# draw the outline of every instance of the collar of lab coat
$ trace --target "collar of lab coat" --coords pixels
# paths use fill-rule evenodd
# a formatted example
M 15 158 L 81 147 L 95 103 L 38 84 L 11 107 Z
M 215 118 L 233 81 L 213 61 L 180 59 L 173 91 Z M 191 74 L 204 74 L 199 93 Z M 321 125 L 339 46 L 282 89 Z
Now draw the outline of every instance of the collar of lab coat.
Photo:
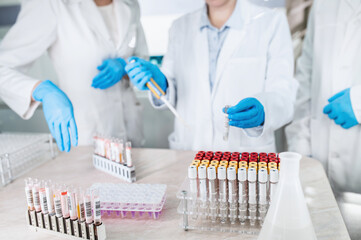
M 237 0 L 235 8 L 229 19 L 227 21 L 221 28 L 220 31 L 222 31 L 227 27 L 240 30 L 242 29 L 243 23 L 241 8 L 242 3 L 241 2 L 245 0 Z M 208 9 L 207 4 L 205 4 L 202 10 L 200 25 L 200 30 L 202 30 L 207 27 L 209 27 L 207 28 L 213 27 L 210 22 L 208 16 Z
M 79 3 L 82 10 L 83 15 L 90 27 L 96 36 L 102 38 L 109 44 L 114 46 L 118 49 L 122 44 L 122 38 L 116 46 L 113 42 L 111 36 L 103 18 L 100 13 L 96 5 L 93 0 L 66 0 L 73 3 L 75 2 Z M 120 24 L 127 24 L 126 28 L 128 28 L 126 32 L 128 32 L 130 25 L 128 21 L 128 23 L 122 22 L 120 20 L 120 8 L 119 6 L 120 2 L 123 2 L 129 7 L 128 1 L 118 0 L 113 0 L 114 7 L 115 13 L 115 20 L 117 23 L 118 32 L 122 32 L 118 29 L 126 26 Z M 136 20 L 132 10 L 131 13 L 132 15 L 129 22 L 134 22 Z

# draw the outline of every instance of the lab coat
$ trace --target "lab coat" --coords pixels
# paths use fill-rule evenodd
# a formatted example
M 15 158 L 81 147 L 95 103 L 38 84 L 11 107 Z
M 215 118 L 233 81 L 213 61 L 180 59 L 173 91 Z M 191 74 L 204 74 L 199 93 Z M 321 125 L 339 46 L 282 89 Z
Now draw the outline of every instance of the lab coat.
M 289 149 L 310 156 L 322 162 L 334 191 L 348 191 L 361 193 L 361 126 L 357 125 L 347 130 L 336 124 L 323 113 L 323 109 L 328 103 L 328 99 L 343 89 L 351 87 L 351 103 L 357 119 L 361 124 L 361 69 L 360 65 L 361 59 L 361 6 L 359 0 L 316 0 L 310 14 L 308 26 L 302 54 L 298 60 L 296 77 L 300 84 L 296 105 L 295 120 L 286 130 Z
M 38 57 L 47 51 L 55 68 L 59 82 L 59 86 L 67 95 L 73 104 L 75 117 L 78 129 L 80 145 L 88 145 L 92 143 L 92 135 L 96 132 L 109 136 L 122 137 L 128 136 L 135 146 L 139 146 L 143 140 L 141 108 L 127 79 L 123 79 L 115 85 L 105 90 L 91 88 L 92 80 L 99 72 L 97 68 L 104 59 L 120 57 L 125 58 L 132 55 L 137 55 L 143 57 L 147 56 L 147 48 L 142 27 L 140 23 L 140 13 L 137 1 L 127 0 L 114 0 L 115 18 L 119 28 L 128 28 L 124 31 L 124 36 L 120 36 L 121 41 L 117 44 L 113 42 L 99 10 L 92 0 L 27 0 L 22 2 L 20 14 L 16 23 L 9 31 L 1 43 L 0 48 L 0 96 L 6 104 L 24 119 L 30 119 L 39 103 L 31 101 L 31 96 L 34 86 L 40 79 L 35 79 L 26 75 L 26 71 Z
M 275 146 L 274 131 L 289 122 L 293 116 L 293 104 L 295 100 L 297 89 L 297 84 L 293 77 L 293 54 L 291 39 L 286 17 L 284 13 L 250 5 L 245 1 L 241 1 L 239 8 L 242 12 L 240 21 L 242 29 L 230 28 L 218 58 L 215 80 L 211 91 L 209 77 L 209 64 L 207 31 L 200 31 L 201 16 L 203 9 L 188 14 L 175 21 L 170 30 L 170 36 L 168 50 L 164 57 L 162 69 L 168 81 L 167 97 L 188 125 L 187 129 L 179 120 L 175 118 L 174 131 L 169 137 L 169 142 L 172 149 L 247 151 L 256 151 L 275 152 Z M 248 97 L 255 97 L 263 104 L 265 112 L 265 121 L 263 126 L 245 130 L 230 126 L 228 142 L 223 140 L 223 134 L 225 130 L 225 114 L 221 111 L 227 105 L 235 105 L 241 100 Z M 151 97 L 151 101 L 154 107 L 159 108 L 166 107 Z

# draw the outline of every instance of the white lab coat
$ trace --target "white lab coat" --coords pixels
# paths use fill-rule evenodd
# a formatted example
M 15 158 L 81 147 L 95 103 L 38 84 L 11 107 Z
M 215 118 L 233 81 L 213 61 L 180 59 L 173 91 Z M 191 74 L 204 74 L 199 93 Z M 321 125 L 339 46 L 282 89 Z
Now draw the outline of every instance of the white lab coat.
M 206 31 L 200 31 L 200 25 L 202 9 L 186 15 L 175 21 L 170 30 L 170 37 L 168 50 L 164 58 L 162 70 L 168 81 L 167 97 L 187 123 L 190 128 L 185 128 L 179 120 L 175 120 L 174 132 L 169 136 L 170 147 L 174 149 L 247 151 L 262 151 L 271 152 L 275 151 L 275 144 L 274 131 L 289 122 L 293 116 L 293 105 L 297 90 L 297 84 L 293 77 L 293 53 L 289 29 L 285 13 L 248 5 L 246 0 L 239 3 L 239 8 L 242 12 L 240 22 L 242 26 L 241 30 L 230 28 L 218 58 L 215 82 L 211 92 L 209 77 L 208 43 Z M 265 111 L 265 121 L 264 126 L 246 130 L 234 127 L 230 127 L 229 138 L 227 142 L 223 141 L 223 135 L 225 127 L 225 116 L 222 110 L 226 105 L 235 105 L 241 100 L 248 97 L 255 97 L 263 104 Z M 151 97 L 152 104 L 157 108 L 165 108 L 157 101 Z M 255 17 L 264 11 L 263 17 L 255 18 Z
M 140 13 L 137 1 L 127 0 L 114 0 L 115 17 L 119 28 L 127 28 L 124 36 L 120 36 L 121 41 L 117 44 L 113 42 L 102 17 L 93 0 L 27 0 L 22 2 L 20 14 L 17 21 L 2 41 L 0 47 L 0 96 L 7 105 L 23 118 L 27 119 L 31 117 L 39 103 L 31 103 L 31 96 L 32 90 L 37 81 L 45 79 L 34 79 L 26 75 L 26 71 L 36 59 L 47 50 L 57 73 L 60 88 L 65 92 L 72 102 L 78 129 L 80 145 L 88 145 L 92 143 L 92 135 L 97 132 L 110 136 L 127 137 L 132 140 L 134 145 L 139 146 L 143 140 L 141 108 L 127 79 L 123 79 L 112 87 L 105 90 L 91 88 L 92 80 L 98 73 L 97 67 L 101 64 L 104 59 L 120 57 L 125 58 L 134 55 L 145 57 L 147 53 L 147 48 L 142 27 L 140 23 Z
M 351 87 L 351 101 L 357 120 L 361 123 L 361 69 L 360 65 L 361 59 L 361 0 L 316 0 L 310 15 L 306 37 L 304 43 L 302 55 L 298 60 L 296 77 L 300 84 L 296 106 L 295 120 L 286 130 L 289 146 L 289 150 L 298 152 L 320 160 L 324 167 L 334 190 L 339 191 L 349 191 L 361 193 L 361 125 L 355 126 L 347 130 L 336 124 L 323 113 L 323 109 L 328 103 L 328 99 L 343 89 Z

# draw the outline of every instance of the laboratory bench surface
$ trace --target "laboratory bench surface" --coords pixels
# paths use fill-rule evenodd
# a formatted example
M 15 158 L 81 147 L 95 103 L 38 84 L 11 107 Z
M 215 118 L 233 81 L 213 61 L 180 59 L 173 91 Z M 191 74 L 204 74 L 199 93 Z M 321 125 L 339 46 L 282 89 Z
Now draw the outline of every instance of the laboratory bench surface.
M 162 214 L 158 220 L 149 219 L 141 220 L 137 219 L 103 218 L 106 229 L 107 239 L 205 239 L 209 240 L 216 239 L 256 239 L 256 237 L 244 236 L 237 233 L 213 232 L 204 232 L 197 230 L 184 231 L 180 226 L 181 217 L 177 212 L 179 201 L 175 196 L 187 174 L 187 168 L 196 152 L 188 151 L 180 151 L 157 149 L 133 149 L 132 153 L 136 170 L 137 183 L 167 184 L 167 199 Z M 55 239 L 52 235 L 33 232 L 28 229 L 26 224 L 25 213 L 27 207 L 24 189 L 24 178 L 32 177 L 46 180 L 50 179 L 56 183 L 63 183 L 86 188 L 97 182 L 103 182 L 122 183 L 122 181 L 94 168 L 92 162 L 92 147 L 79 147 L 74 149 L 69 153 L 61 153 L 54 159 L 31 171 L 0 190 L 0 239 Z M 346 240 L 350 238 L 325 173 L 320 163 L 314 159 L 304 158 L 301 162 L 300 178 L 318 240 Z

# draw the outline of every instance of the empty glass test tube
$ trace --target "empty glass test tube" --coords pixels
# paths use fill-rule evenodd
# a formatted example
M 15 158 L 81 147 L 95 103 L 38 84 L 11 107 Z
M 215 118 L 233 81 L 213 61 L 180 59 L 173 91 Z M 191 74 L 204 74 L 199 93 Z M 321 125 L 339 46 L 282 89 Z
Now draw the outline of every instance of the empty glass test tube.
M 256 221 L 257 201 L 257 193 L 256 189 L 257 185 L 256 186 L 257 180 L 257 170 L 255 167 L 251 166 L 248 169 L 248 191 L 249 189 L 248 197 L 249 197 L 248 201 L 249 205 L 250 223 L 251 226 L 254 226 Z
M 239 200 L 239 217 L 241 225 L 244 225 L 246 221 L 247 217 L 248 200 L 248 196 L 247 194 L 248 190 L 247 181 L 247 168 L 242 166 L 238 170 L 238 181 L 239 181 L 238 185 L 239 189 L 238 191 L 239 197 L 238 202 Z
M 277 168 L 271 168 L 270 171 L 270 183 L 269 188 L 270 186 L 269 193 L 269 198 L 270 204 L 271 204 L 277 188 L 277 186 L 279 179 L 279 172 Z
M 229 131 L 230 126 L 229 125 L 229 121 L 228 114 L 227 112 L 230 107 L 231 106 L 227 105 L 225 107 L 225 131 L 223 136 L 223 140 L 226 141 L 228 141 Z
M 33 183 L 31 178 L 27 178 L 26 180 L 25 178 L 25 190 L 27 202 L 28 208 L 28 210 L 34 210 L 34 206 L 33 195 L 32 191 Z
M 236 168 L 232 167 L 230 167 L 227 169 L 228 189 L 228 195 L 229 209 L 229 213 L 231 225 L 232 223 L 233 225 L 236 221 L 238 216 L 237 212 L 238 208 L 237 199 L 237 175 Z
M 258 204 L 258 208 L 260 219 L 260 224 L 262 225 L 266 215 L 268 206 L 267 195 L 267 191 L 268 173 L 267 168 L 260 168 L 258 171 L 258 195 L 259 199 Z
M 208 194 L 207 187 L 207 167 L 205 166 L 200 166 L 198 169 L 199 186 L 200 204 L 200 208 L 201 214 L 203 218 L 206 218 L 207 214 L 207 192 Z
M 216 168 L 217 167 L 211 166 L 207 169 L 208 184 L 209 194 L 209 201 L 210 217 L 212 222 L 215 222 L 217 218 L 218 213 L 217 208 L 217 197 L 218 193 L 217 184 L 216 177 L 217 179 Z
M 219 206 L 220 212 L 220 217 L 221 223 L 225 223 L 227 220 L 228 215 L 227 190 L 227 171 L 226 173 L 227 168 L 222 166 L 221 165 L 218 169 L 218 173 L 219 189 L 219 198 L 220 208 Z
M 193 218 L 197 218 L 197 197 L 198 193 L 197 178 L 197 167 L 195 166 L 189 166 L 188 169 L 188 176 L 190 185 L 190 189 L 191 203 L 190 212 L 193 217 Z

